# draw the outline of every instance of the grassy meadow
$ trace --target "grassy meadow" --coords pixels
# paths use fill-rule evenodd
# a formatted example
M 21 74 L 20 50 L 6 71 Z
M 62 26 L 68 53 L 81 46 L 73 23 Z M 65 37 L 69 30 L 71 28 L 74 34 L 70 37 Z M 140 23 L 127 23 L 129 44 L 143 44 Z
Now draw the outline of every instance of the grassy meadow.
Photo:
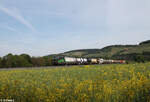
M 144 64 L 140 64 L 106 65 L 94 65 L 76 66 L 57 68 L 53 68 L 47 69 L 49 68 L 33 69 L 1 70 L 0 73 L 0 99 L 14 99 L 15 102 L 150 102 L 150 63 L 146 63 Z

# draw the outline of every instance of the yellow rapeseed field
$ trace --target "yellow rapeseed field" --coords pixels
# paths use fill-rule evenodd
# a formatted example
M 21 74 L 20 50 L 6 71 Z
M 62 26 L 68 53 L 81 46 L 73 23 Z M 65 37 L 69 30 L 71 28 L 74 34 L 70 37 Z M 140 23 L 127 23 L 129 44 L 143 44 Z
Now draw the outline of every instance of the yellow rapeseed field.
M 146 63 L 144 64 L 134 64 L 112 65 L 93 65 L 77 66 L 57 68 L 53 68 L 47 69 L 49 68 L 34 69 L 12 70 L 0 70 L 0 99 L 14 99 L 14 102 L 150 102 L 150 63 Z

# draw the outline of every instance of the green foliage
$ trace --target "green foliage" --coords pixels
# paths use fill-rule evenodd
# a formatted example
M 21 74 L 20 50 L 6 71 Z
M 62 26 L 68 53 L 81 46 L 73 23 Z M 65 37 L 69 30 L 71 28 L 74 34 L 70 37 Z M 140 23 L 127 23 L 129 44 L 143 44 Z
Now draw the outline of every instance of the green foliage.
M 145 61 L 144 57 L 141 55 L 142 56 L 138 55 L 140 56 L 136 56 L 134 60 L 135 61 L 140 63 L 140 62 L 144 63 Z
M 37 67 L 38 66 L 45 66 L 45 61 L 43 57 L 33 57 L 32 56 L 31 61 L 33 65 L 33 66 Z
M 7 55 L 2 58 L 0 58 L 0 68 L 7 68 L 22 67 L 28 67 L 37 66 L 35 67 L 42 66 L 48 66 L 52 65 L 52 58 L 50 57 L 30 57 L 29 55 L 25 54 L 18 55 L 14 55 L 10 53 L 10 54 Z
M 7 68 L 20 67 L 29 67 L 33 65 L 29 62 L 30 58 L 29 56 L 27 60 L 27 57 L 25 57 L 30 55 L 23 56 L 25 55 L 19 55 L 21 56 L 17 55 L 7 54 L 9 55 L 4 56 L 2 60 L 3 67 Z
M 8 68 L 13 67 L 15 67 L 16 63 L 15 64 L 15 60 L 12 54 L 11 53 L 9 54 L 5 56 L 4 55 L 3 62 L 4 66 Z
M 22 56 L 15 56 L 16 58 L 17 65 L 14 67 L 31 67 L 32 66 L 31 61 L 30 63 L 28 59 L 25 58 L 27 57 L 20 55 Z
M 52 64 L 52 57 L 44 57 L 45 62 L 45 66 L 51 66 Z
M 2 58 L 0 56 L 0 68 L 2 68 Z
M 21 54 L 20 56 L 24 58 L 24 59 L 28 61 L 28 63 L 32 64 L 31 63 L 31 57 L 29 55 L 25 54 Z

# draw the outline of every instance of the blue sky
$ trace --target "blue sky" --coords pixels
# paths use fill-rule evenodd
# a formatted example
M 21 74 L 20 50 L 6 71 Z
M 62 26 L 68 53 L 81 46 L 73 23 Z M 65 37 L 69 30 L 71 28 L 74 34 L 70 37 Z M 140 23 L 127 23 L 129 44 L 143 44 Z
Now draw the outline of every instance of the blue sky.
M 76 49 L 97 48 L 101 48 L 108 45 L 121 44 L 137 44 L 142 41 L 150 39 L 150 0 L 0 0 L 0 56 L 3 56 L 9 53 L 18 54 L 25 53 L 29 54 L 33 56 L 41 56 L 50 54 L 59 53 L 67 51 Z

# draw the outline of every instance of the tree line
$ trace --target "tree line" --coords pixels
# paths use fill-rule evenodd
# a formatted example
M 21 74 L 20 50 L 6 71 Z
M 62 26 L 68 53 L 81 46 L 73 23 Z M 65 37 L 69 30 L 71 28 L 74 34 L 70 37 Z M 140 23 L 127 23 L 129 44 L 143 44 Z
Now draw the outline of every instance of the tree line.
M 36 57 L 32 57 L 29 55 L 28 54 L 14 55 L 10 53 L 10 54 L 7 55 L 3 57 L 0 57 L 0 68 L 7 68 L 22 67 L 34 67 L 49 66 L 53 65 L 52 56 Z M 140 54 L 134 53 L 129 54 L 117 55 L 112 56 L 114 57 L 108 58 L 104 58 L 107 59 L 123 59 L 129 62 L 136 62 L 141 63 L 141 62 L 143 63 L 149 61 L 150 61 L 150 53 L 149 51 L 145 52 L 147 51 L 144 52 Z
M 0 57 L 0 68 L 7 68 L 22 67 L 34 67 L 47 66 L 51 66 L 52 64 L 52 57 L 45 57 L 47 56 L 43 57 L 32 57 L 29 55 L 28 54 L 14 55 L 10 53 L 10 54 L 7 55 L 3 57 Z
M 149 62 L 150 60 L 150 52 L 148 51 L 144 51 L 141 53 L 137 53 L 125 54 L 119 55 L 115 55 L 111 58 L 116 59 L 124 59 L 129 62 L 133 62 L 142 63 Z

